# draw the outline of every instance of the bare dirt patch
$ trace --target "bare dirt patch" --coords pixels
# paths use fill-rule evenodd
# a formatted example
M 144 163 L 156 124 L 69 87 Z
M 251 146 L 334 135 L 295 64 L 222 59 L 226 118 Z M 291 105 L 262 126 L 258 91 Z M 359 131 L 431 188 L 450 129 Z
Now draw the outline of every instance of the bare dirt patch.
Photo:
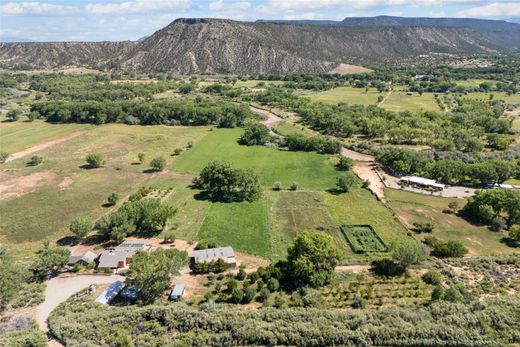
M 353 166 L 353 170 L 358 177 L 363 180 L 369 180 L 369 189 L 380 199 L 384 201 L 385 196 L 384 191 L 385 186 L 377 174 L 374 167 L 377 164 L 371 163 L 364 162 L 360 163 L 357 163 Z
M 18 177 L 7 180 L 0 183 L 0 200 L 5 200 L 13 198 L 17 198 L 29 193 L 35 190 L 39 186 L 50 182 L 54 180 L 57 176 L 54 172 L 50 171 L 45 171 L 41 172 L 38 172 L 25 176 Z
M 57 186 L 61 189 L 59 190 L 63 190 L 68 187 L 74 182 L 72 178 L 70 177 L 64 177 L 64 178 L 61 183 Z
M 349 74 L 365 73 L 372 72 L 372 70 L 361 66 L 360 66 L 341 63 L 340 64 L 330 71 L 330 73 Z
M 346 148 L 342 148 L 341 151 L 341 155 L 350 159 L 358 161 L 371 162 L 375 160 L 373 156 L 357 152 Z
M 45 142 L 34 146 L 24 150 L 12 154 L 7 158 L 6 162 L 8 162 L 22 158 L 35 153 L 64 142 L 81 135 L 84 132 L 80 131 L 76 131 L 64 137 L 58 139 Z

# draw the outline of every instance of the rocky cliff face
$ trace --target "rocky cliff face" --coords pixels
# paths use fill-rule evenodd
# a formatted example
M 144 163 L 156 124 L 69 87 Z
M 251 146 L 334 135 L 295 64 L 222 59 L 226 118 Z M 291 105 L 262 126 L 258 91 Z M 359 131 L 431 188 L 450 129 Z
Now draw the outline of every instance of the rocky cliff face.
M 251 23 L 217 19 L 179 19 L 145 39 L 135 42 L 34 43 L 0 44 L 0 64 L 5 67 L 26 68 L 48 68 L 74 65 L 106 69 L 119 69 L 124 71 L 167 72 L 180 74 L 197 73 L 214 73 L 295 72 L 328 72 L 340 63 L 366 64 L 376 62 L 391 62 L 420 55 L 439 53 L 466 55 L 494 52 L 511 49 L 473 29 L 460 27 L 410 26 L 366 26 L 287 24 L 263 22 Z

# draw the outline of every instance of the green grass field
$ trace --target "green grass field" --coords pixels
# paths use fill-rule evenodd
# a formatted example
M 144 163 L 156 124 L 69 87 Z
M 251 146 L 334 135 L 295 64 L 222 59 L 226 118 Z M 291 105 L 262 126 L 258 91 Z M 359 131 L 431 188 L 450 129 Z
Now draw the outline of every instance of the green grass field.
M 443 212 L 451 201 L 458 201 L 460 207 L 464 206 L 466 199 L 454 199 L 438 197 L 391 189 L 385 191 L 390 206 L 408 226 L 413 227 L 413 222 L 423 222 L 430 221 L 434 223 L 435 227 L 432 235 L 442 240 L 454 240 L 462 242 L 468 249 L 471 255 L 482 255 L 505 254 L 517 252 L 520 250 L 506 246 L 501 240 L 507 235 L 501 233 L 493 232 L 486 227 L 473 225 L 464 219 L 454 214 L 447 214 Z M 418 238 L 424 238 L 425 235 L 419 235 Z
M 297 181 L 302 189 L 328 189 L 334 187 L 336 178 L 338 174 L 333 164 L 326 156 L 315 153 L 283 151 L 262 146 L 240 146 L 237 141 L 243 130 L 239 129 L 215 129 L 174 162 L 173 167 L 174 171 L 197 174 L 210 162 L 214 160 L 227 160 L 239 167 L 248 167 L 256 169 L 265 187 L 272 187 L 275 182 L 280 181 L 286 187 L 290 185 L 292 181 Z
M 366 93 L 364 88 L 342 87 L 338 87 L 330 90 L 317 92 L 311 92 L 305 91 L 300 94 L 309 98 L 314 101 L 318 101 L 330 104 L 347 103 L 352 105 L 357 104 L 368 106 L 377 104 L 378 95 L 383 95 L 373 88 L 372 88 Z
M 407 96 L 405 92 L 393 92 L 386 100 L 381 107 L 391 111 L 398 112 L 408 111 L 412 112 L 421 111 L 441 111 L 434 98 L 433 93 L 423 93 L 422 96 L 415 92 L 413 96 Z
M 387 245 L 397 242 L 413 242 L 413 239 L 408 235 L 406 230 L 393 215 L 391 210 L 386 207 L 380 202 L 368 191 L 364 189 L 359 188 L 349 193 L 336 195 L 326 193 L 324 202 L 328 209 L 333 221 L 336 226 L 343 224 L 368 224 L 372 226 L 377 233 Z M 359 259 L 367 258 L 369 255 L 355 255 L 348 246 L 348 251 L 347 256 Z M 338 228 L 337 230 L 337 237 L 344 240 Z

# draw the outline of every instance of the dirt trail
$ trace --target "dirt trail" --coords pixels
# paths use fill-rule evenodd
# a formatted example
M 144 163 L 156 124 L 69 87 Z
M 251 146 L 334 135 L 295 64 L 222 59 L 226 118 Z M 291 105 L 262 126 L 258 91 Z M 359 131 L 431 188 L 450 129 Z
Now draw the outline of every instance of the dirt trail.
M 368 162 L 372 162 L 376 159 L 374 157 L 370 155 L 357 152 L 343 147 L 341 150 L 341 155 L 356 161 Z
M 382 100 L 382 101 L 377 104 L 377 107 L 382 107 L 382 106 L 388 98 L 392 93 L 392 82 L 390 81 L 389 80 L 388 85 L 389 89 L 387 94 L 386 94 Z
M 280 117 L 269 111 L 250 106 L 250 110 L 254 113 L 263 117 L 267 117 L 266 118 L 260 122 L 265 125 L 268 129 L 272 130 L 276 124 L 283 120 L 284 119 Z
M 64 137 L 58 139 L 45 142 L 34 146 L 24 150 L 9 155 L 6 162 L 8 162 L 22 158 L 32 154 L 43 150 L 58 144 L 62 143 L 78 136 L 82 135 L 84 132 L 80 131 L 76 131 Z
M 369 188 L 380 200 L 385 201 L 385 197 L 384 192 L 385 185 L 384 184 L 377 174 L 375 168 L 376 164 L 373 162 L 370 163 L 366 162 L 358 163 L 353 165 L 353 170 L 356 175 L 363 180 L 369 180 Z

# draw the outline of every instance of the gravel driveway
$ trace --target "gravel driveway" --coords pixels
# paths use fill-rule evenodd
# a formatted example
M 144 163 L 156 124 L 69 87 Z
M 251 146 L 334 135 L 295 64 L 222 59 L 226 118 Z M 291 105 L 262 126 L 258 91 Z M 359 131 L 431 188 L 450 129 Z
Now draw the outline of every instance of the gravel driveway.
M 44 332 L 48 332 L 47 319 L 50 313 L 60 304 L 79 291 L 86 288 L 92 284 L 106 284 L 118 280 L 122 280 L 123 276 L 115 275 L 106 276 L 104 275 L 77 275 L 79 276 L 63 277 L 55 277 L 46 282 L 45 301 L 36 308 L 36 320 L 39 326 Z

